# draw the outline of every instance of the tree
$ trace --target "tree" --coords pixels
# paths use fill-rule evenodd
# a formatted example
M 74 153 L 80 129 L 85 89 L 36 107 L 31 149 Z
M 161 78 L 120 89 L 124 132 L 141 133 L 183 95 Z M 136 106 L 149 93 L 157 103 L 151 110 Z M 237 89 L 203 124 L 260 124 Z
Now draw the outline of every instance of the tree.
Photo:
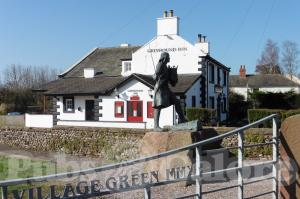
M 13 65 L 8 66 L 4 72 L 3 76 L 4 78 L 3 85 L 0 89 L 0 104 L 5 103 L 7 111 L 11 112 L 12 111 L 24 112 L 27 111 L 29 107 L 37 106 L 41 107 L 42 97 L 40 93 L 32 92 L 32 89 L 37 88 L 44 84 L 57 78 L 57 69 L 51 69 L 47 66 L 42 66 L 38 67 L 19 65 L 11 64 Z
M 261 56 L 257 61 L 256 72 L 263 74 L 280 74 L 282 73 L 281 69 L 279 65 L 279 49 L 276 43 L 270 39 L 267 42 L 263 52 L 262 52 Z
M 292 75 L 297 76 L 297 70 L 299 63 L 298 57 L 299 53 L 297 43 L 290 41 L 286 41 L 283 43 L 282 62 L 281 60 L 283 68 L 284 66 L 285 71 L 290 77 L 292 80 Z

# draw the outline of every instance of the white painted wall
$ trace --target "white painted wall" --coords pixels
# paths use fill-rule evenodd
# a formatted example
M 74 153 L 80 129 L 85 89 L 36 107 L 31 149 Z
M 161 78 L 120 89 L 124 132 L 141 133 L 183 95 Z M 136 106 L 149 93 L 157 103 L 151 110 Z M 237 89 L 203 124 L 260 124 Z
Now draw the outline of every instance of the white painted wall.
M 248 91 L 246 90 L 249 90 L 245 87 L 232 87 L 229 89 L 233 92 L 241 95 L 244 96 L 245 102 L 248 98 Z
M 220 86 L 224 87 L 223 88 L 222 93 L 222 99 L 224 95 L 225 96 L 227 100 L 226 101 L 227 112 L 228 112 L 228 105 L 229 107 L 228 98 L 228 82 L 229 74 L 227 71 L 226 80 L 226 85 L 224 85 L 224 71 L 223 67 L 219 66 L 216 64 L 214 64 L 214 83 L 210 82 L 210 71 L 211 73 L 207 63 L 207 82 L 208 86 L 207 91 L 208 91 L 207 102 L 207 108 L 212 108 L 212 106 L 210 104 L 210 97 L 214 97 L 214 108 L 217 109 L 217 102 L 218 96 L 219 94 L 215 92 L 215 85 L 219 84 L 218 83 L 218 67 L 220 70 Z M 221 121 L 223 121 L 227 119 L 227 113 L 224 113 L 222 112 L 222 108 L 221 110 Z
M 26 127 L 43 128 L 52 128 L 53 126 L 53 115 L 39 114 L 27 114 L 26 112 L 25 117 L 25 125 Z
M 157 21 L 157 35 L 179 35 L 179 18 L 177 17 L 164 17 L 162 18 L 158 18 Z
M 59 111 L 59 116 L 58 114 L 57 119 L 62 120 L 83 121 L 86 119 L 85 116 L 85 101 L 88 100 L 95 100 L 94 96 L 74 96 L 74 104 L 75 112 L 73 113 L 64 113 L 63 108 L 63 97 L 61 96 L 58 97 L 57 105 L 59 105 L 59 107 L 57 110 L 58 113 Z M 81 110 L 77 110 L 79 109 L 80 106 L 81 108 Z
M 153 39 L 142 47 L 132 55 L 132 73 L 137 73 L 149 75 L 153 75 L 155 71 L 156 64 L 158 63 L 161 53 L 161 52 L 166 51 L 170 54 L 170 61 L 167 65 L 174 66 L 178 66 L 178 74 L 200 74 L 199 70 L 198 72 L 199 64 L 198 66 L 199 56 L 203 55 L 199 48 L 196 48 L 191 44 L 179 36 L 177 35 L 166 35 L 164 36 L 158 36 Z
M 201 103 L 200 94 L 200 80 L 201 79 L 197 80 L 191 88 L 187 91 L 186 96 L 186 107 L 188 108 L 192 107 L 192 96 L 195 96 L 196 98 L 196 107 L 200 107 L 200 101 Z
M 108 122 L 116 121 L 119 122 L 127 122 L 127 101 L 130 101 L 130 97 L 138 95 L 143 102 L 143 122 L 147 123 L 147 128 L 149 129 L 154 127 L 154 122 L 153 118 L 147 118 L 147 101 L 153 101 L 149 94 L 150 88 L 142 83 L 136 80 L 132 80 L 132 81 L 128 83 L 122 87 L 118 89 L 119 95 L 119 99 L 113 93 L 112 96 L 98 96 L 103 101 L 99 103 L 99 106 L 102 106 L 102 110 L 99 110 L 99 113 L 103 115 L 99 119 L 99 121 Z M 171 106 L 162 110 L 160 118 L 162 118 L 160 121 L 160 126 L 173 125 L 174 123 L 174 110 L 173 106 Z M 114 107 L 116 101 L 124 101 L 124 118 L 115 118 Z M 119 123 L 115 123 L 117 127 L 124 124 Z M 132 123 L 133 127 L 136 124 Z
M 283 93 L 291 91 L 293 91 L 297 93 L 299 93 L 300 89 L 299 91 L 299 87 L 262 87 L 258 89 L 260 90 L 258 91 L 266 92 L 270 92 L 277 93 L 281 92 Z
M 112 128 L 133 128 L 146 129 L 147 127 L 145 122 L 140 123 L 136 123 L 118 122 L 106 122 L 88 121 L 58 121 L 57 125 L 62 126 L 74 126 L 89 127 L 93 127 Z
M 280 93 L 278 92 L 285 93 L 290 91 L 294 91 L 296 93 L 300 93 L 300 88 L 298 87 L 263 87 L 259 88 L 259 91 L 264 92 Z M 248 96 L 248 92 L 253 92 L 253 88 L 248 88 L 248 89 L 245 87 L 231 87 L 230 89 L 234 92 L 236 93 L 244 96 L 245 100 L 247 100 Z

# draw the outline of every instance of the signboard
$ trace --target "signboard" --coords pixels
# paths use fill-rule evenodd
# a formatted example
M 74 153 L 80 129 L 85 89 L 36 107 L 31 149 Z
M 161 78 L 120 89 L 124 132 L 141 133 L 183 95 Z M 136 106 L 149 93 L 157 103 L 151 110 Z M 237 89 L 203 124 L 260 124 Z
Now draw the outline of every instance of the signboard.
M 219 93 L 217 94 L 223 93 L 223 87 L 219 85 L 215 85 L 215 93 Z
M 189 49 L 186 47 L 175 47 L 173 48 L 165 48 L 149 49 L 146 51 L 149 53 L 155 53 L 170 52 L 179 52 L 186 51 Z

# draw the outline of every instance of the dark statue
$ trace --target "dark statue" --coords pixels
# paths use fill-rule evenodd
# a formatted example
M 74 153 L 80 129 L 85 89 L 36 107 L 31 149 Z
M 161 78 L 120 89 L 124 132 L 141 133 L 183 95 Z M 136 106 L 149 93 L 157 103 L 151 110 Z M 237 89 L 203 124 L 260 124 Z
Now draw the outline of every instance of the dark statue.
M 175 109 L 179 117 L 178 123 L 182 123 L 187 121 L 184 116 L 183 110 L 182 109 L 180 105 L 180 101 L 176 98 L 175 94 L 171 91 L 169 87 L 169 83 L 174 87 L 178 81 L 177 71 L 177 67 L 173 67 L 167 66 L 167 64 L 170 60 L 169 54 L 167 52 L 163 52 L 156 67 L 155 73 L 153 77 L 155 81 L 153 104 L 154 112 L 154 129 L 157 131 L 162 131 L 162 130 L 159 126 L 159 120 L 161 109 L 166 108 L 172 105 L 175 105 Z

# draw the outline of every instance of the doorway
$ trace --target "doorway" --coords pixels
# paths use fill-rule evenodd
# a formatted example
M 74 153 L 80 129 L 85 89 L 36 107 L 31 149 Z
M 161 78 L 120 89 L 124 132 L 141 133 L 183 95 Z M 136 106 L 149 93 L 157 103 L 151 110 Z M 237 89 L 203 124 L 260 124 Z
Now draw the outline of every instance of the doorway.
M 136 97 L 131 97 L 131 100 L 127 102 L 127 108 L 128 106 L 127 115 L 127 121 L 130 122 L 142 122 L 143 120 L 143 101 L 141 101 L 140 102 L 139 97 L 135 96 Z
M 94 100 L 86 100 L 85 103 L 85 115 L 86 121 L 93 121 L 95 120 L 94 113 Z

